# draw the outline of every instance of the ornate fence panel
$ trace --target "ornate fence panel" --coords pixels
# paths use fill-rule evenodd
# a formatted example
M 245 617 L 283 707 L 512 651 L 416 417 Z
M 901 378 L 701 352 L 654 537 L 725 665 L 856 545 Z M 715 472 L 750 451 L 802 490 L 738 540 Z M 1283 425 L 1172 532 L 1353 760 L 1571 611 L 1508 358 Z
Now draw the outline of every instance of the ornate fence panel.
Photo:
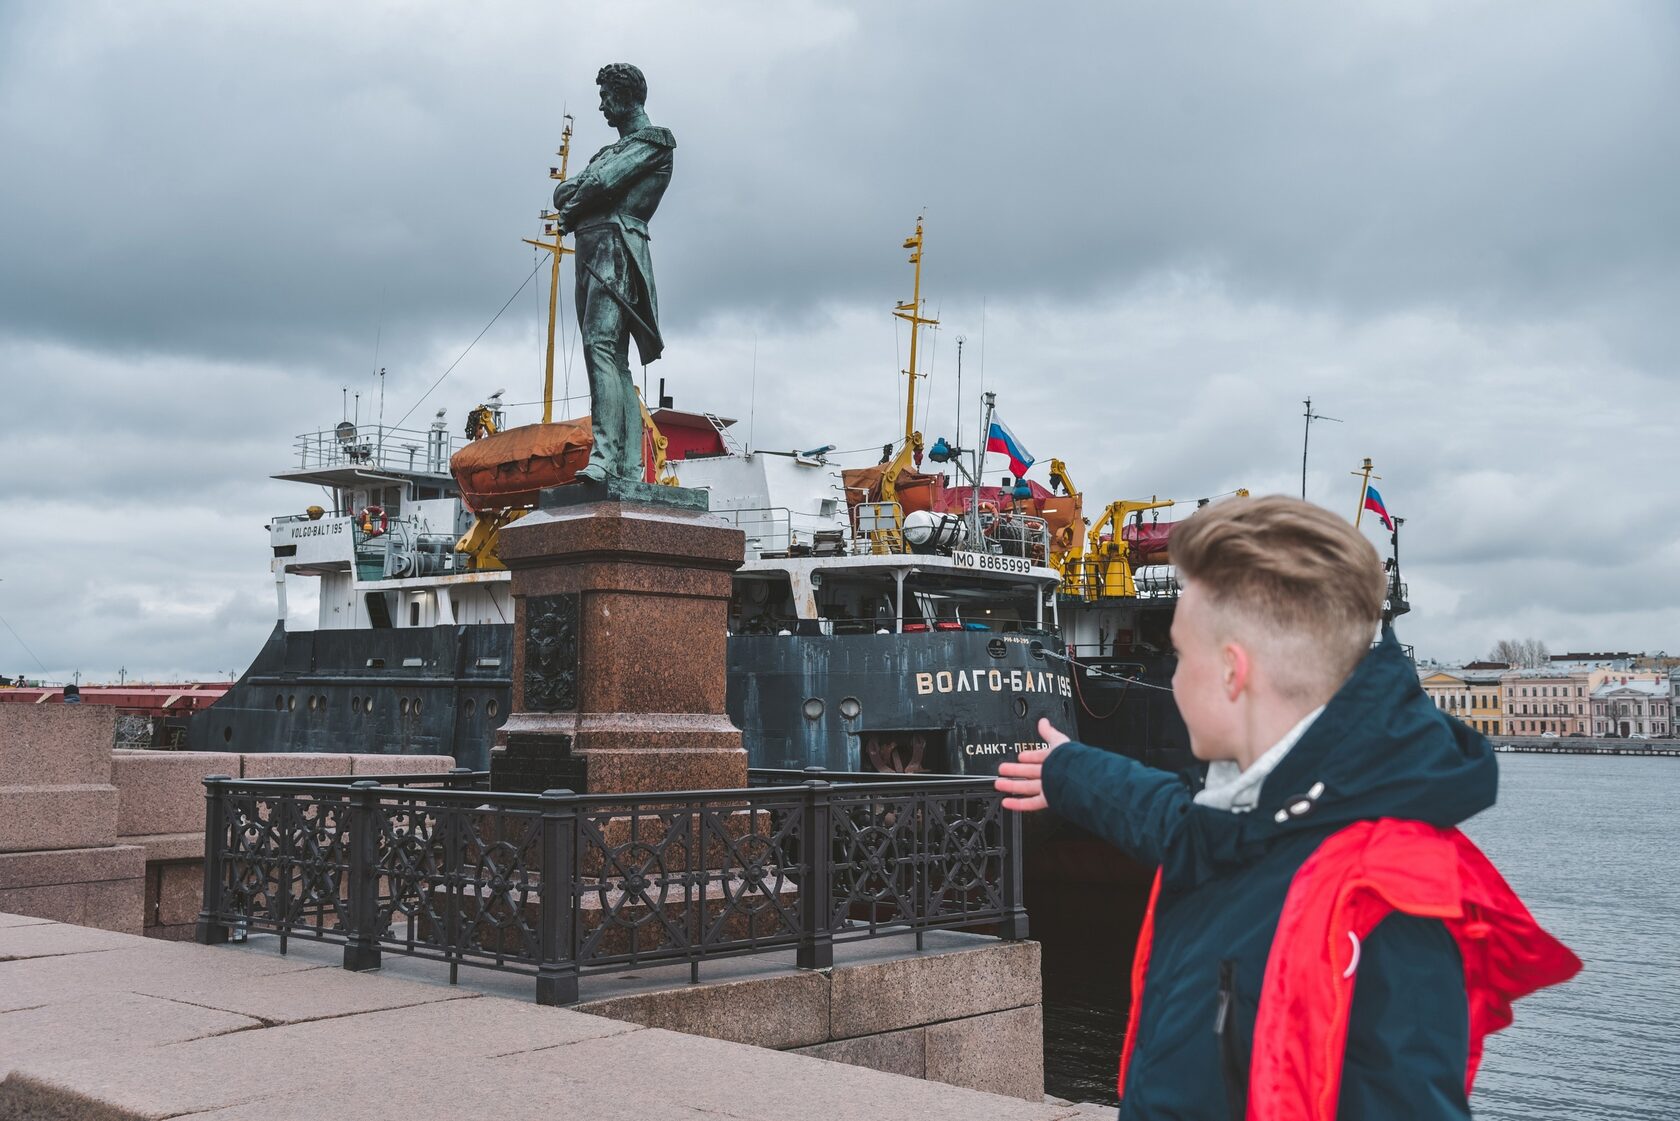
M 502 794 L 469 787 L 485 776 L 459 773 L 343 782 L 207 778 L 205 901 L 196 936 L 205 943 L 258 931 L 309 938 L 343 944 L 345 968 L 374 969 L 385 951 L 446 961 L 453 981 L 461 964 L 535 974 L 541 1002 L 575 1001 L 579 971 L 687 961 L 696 976 L 704 958 L 792 949 L 801 968 L 831 966 L 833 943 L 912 931 L 983 924 L 1009 939 L 1027 936 L 1020 888 L 1019 825 L 984 779 L 864 780 L 862 776 L 765 773 L 753 789 L 632 795 Z

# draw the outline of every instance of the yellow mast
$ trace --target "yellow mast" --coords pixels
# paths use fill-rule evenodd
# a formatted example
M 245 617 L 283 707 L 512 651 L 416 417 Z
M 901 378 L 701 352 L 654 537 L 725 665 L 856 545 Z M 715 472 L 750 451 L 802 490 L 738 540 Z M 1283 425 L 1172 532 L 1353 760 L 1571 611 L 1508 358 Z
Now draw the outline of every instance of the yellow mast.
M 575 251 L 563 245 L 563 237 L 553 220 L 557 213 L 544 209 L 539 216 L 544 223 L 544 234 L 554 238 L 552 243 L 530 239 L 523 239 L 526 243 L 552 253 L 547 332 L 547 343 L 543 397 L 543 423 L 552 423 L 557 297 L 561 265 L 564 256 Z M 557 152 L 560 162 L 558 166 L 549 168 L 551 180 L 562 181 L 566 179 L 573 128 L 573 117 L 568 113 L 563 116 L 564 124 L 561 144 Z
M 1369 482 L 1373 479 L 1380 481 L 1382 477 L 1373 474 L 1373 464 L 1371 458 L 1365 457 L 1361 469 L 1349 473 L 1363 478 L 1358 500 L 1358 506 L 1355 523 L 1356 529 L 1360 524 L 1365 504 L 1365 500 Z
M 918 371 L 918 349 L 919 331 L 922 325 L 937 325 L 938 321 L 921 315 L 920 283 L 923 242 L 923 218 L 919 214 L 914 235 L 904 241 L 903 247 L 912 251 L 908 261 L 914 265 L 913 297 L 910 302 L 896 305 L 894 315 L 909 322 L 911 327 L 904 439 L 918 448 L 921 442 L 915 423 L 916 380 L 920 375 Z

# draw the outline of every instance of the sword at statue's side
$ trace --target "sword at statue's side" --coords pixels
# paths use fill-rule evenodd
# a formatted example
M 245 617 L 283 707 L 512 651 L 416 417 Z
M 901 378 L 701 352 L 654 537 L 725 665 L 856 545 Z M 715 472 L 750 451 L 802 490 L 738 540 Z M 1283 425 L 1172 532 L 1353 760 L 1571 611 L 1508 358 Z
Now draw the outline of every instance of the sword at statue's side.
M 628 299 L 598 273 L 582 255 L 574 255 L 575 263 L 580 266 L 619 304 L 621 308 L 645 334 L 651 337 L 658 337 L 658 332 L 647 324 Z

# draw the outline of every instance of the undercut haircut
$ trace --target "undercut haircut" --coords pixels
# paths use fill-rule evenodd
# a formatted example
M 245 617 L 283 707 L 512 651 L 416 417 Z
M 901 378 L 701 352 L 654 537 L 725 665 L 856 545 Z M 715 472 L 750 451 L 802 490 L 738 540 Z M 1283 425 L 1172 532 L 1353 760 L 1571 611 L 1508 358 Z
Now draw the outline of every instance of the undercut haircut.
M 596 80 L 597 85 L 630 100 L 638 105 L 646 104 L 647 86 L 644 74 L 636 66 L 626 63 L 614 63 L 603 66 L 598 72 Z
M 1387 579 L 1375 548 L 1352 524 L 1321 507 L 1288 496 L 1276 495 L 1254 499 L 1234 498 L 1201 509 L 1174 529 L 1170 541 L 1171 559 L 1184 579 L 1195 583 L 1228 632 L 1240 631 L 1244 640 L 1266 651 L 1267 670 L 1280 692 L 1294 699 L 1328 699 L 1368 652 L 1381 619 Z

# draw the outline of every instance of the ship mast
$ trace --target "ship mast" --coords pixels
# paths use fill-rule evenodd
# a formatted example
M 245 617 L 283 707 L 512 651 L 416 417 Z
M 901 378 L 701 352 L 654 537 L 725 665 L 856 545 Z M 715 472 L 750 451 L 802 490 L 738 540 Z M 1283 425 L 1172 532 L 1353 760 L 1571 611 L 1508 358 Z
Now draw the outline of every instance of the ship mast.
M 904 439 L 919 450 L 921 439 L 915 423 L 916 384 L 918 377 L 926 376 L 918 372 L 918 353 L 919 331 L 923 325 L 937 325 L 938 320 L 925 317 L 921 314 L 920 280 L 923 245 L 923 217 L 918 215 L 915 233 L 903 242 L 903 247 L 912 251 L 908 261 L 914 265 L 913 295 L 911 302 L 896 304 L 894 315 L 910 323 L 910 339 Z
M 1358 508 L 1356 512 L 1355 527 L 1359 526 L 1361 521 L 1370 480 L 1375 479 L 1381 481 L 1381 476 L 1373 475 L 1373 464 L 1371 458 L 1365 457 L 1361 469 L 1349 473 L 1362 478 Z
M 561 265 L 564 256 L 576 251 L 563 245 L 563 236 L 554 220 L 558 213 L 545 208 L 538 216 L 543 222 L 544 234 L 554 238 L 553 243 L 531 239 L 522 239 L 526 243 L 552 253 L 548 314 L 542 423 L 552 423 L 557 300 Z M 573 117 L 568 113 L 563 116 L 564 124 L 561 143 L 557 151 L 559 166 L 550 168 L 550 180 L 562 181 L 566 180 L 573 129 Z

